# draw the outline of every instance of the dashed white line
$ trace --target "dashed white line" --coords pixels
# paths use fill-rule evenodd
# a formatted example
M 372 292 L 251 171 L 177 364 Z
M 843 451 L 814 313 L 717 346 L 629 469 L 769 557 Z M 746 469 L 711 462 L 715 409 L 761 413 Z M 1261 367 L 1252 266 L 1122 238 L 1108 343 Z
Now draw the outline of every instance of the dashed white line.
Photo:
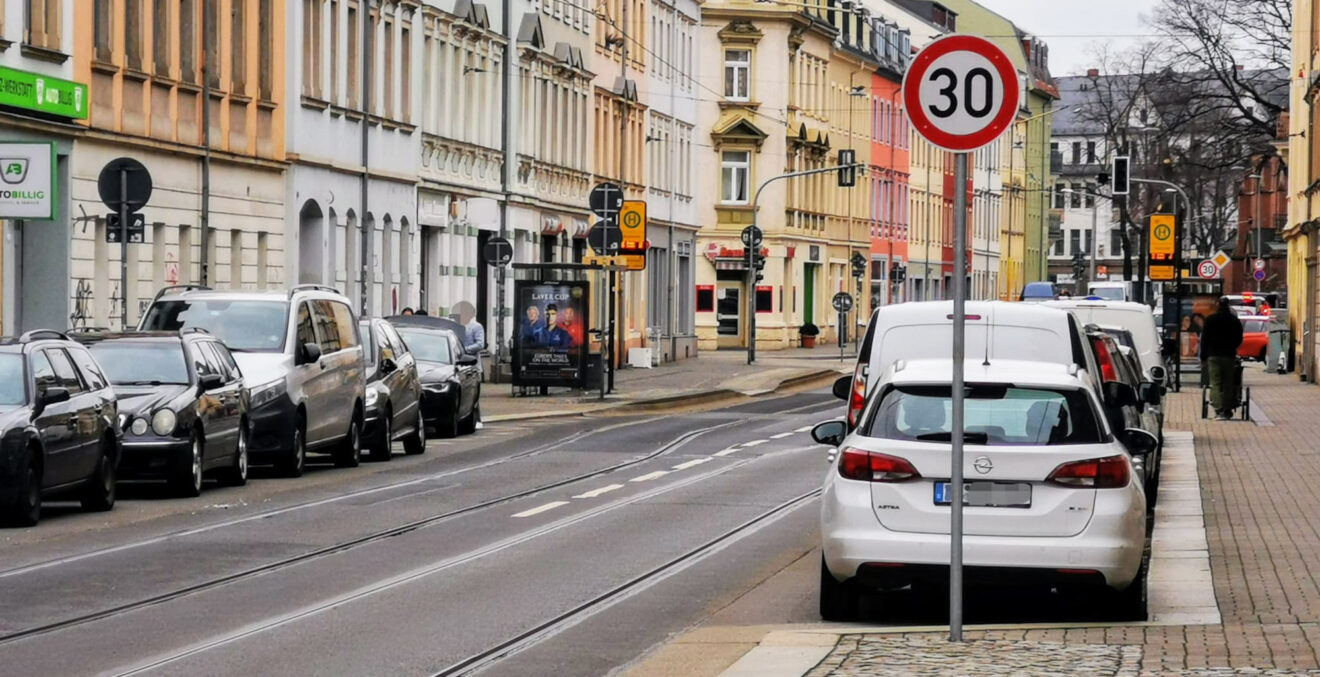
M 594 498 L 609 492 L 622 488 L 625 485 L 619 484 L 612 484 L 578 495 L 572 497 L 576 499 L 581 499 Z
M 720 457 L 724 457 L 732 454 L 738 451 L 737 447 L 732 447 L 713 454 L 713 456 Z
M 534 508 L 512 515 L 514 517 L 528 517 L 545 512 L 570 503 L 567 501 L 556 501 Z
M 768 440 L 754 440 L 742 443 L 741 447 L 748 448 L 753 447 L 764 443 Z
M 670 473 L 667 471 L 656 471 L 654 472 L 631 479 L 630 482 L 641 482 L 659 478 Z
M 808 432 L 813 429 L 814 426 L 803 426 L 803 427 L 796 429 L 795 433 L 796 432 L 800 433 L 803 432 Z
M 683 470 L 697 466 L 712 460 L 711 458 L 708 457 L 704 458 L 699 458 L 673 466 L 673 470 Z
M 798 433 L 794 432 L 787 432 L 773 435 L 769 438 L 774 440 L 783 439 L 791 436 Z

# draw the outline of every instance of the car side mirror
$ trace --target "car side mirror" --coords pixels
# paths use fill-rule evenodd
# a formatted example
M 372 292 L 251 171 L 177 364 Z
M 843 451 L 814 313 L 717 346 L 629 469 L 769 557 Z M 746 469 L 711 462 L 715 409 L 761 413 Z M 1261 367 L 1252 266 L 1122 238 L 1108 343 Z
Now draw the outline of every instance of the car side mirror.
M 1151 454 L 1158 448 L 1158 440 L 1155 435 L 1145 430 L 1137 428 L 1127 428 L 1123 434 L 1123 440 L 1124 444 L 1132 454 L 1144 456 Z
M 1139 394 L 1141 401 L 1148 405 L 1156 405 L 1160 404 L 1162 394 L 1161 387 L 1158 383 L 1146 382 L 1141 384 Z
M 821 423 L 814 427 L 811 434 L 814 441 L 818 443 L 836 447 L 840 446 L 847 434 L 847 425 L 845 421 L 839 420 L 834 420 Z
M 206 392 L 218 389 L 224 385 L 224 380 L 222 376 L 217 374 L 205 374 L 198 377 L 198 386 L 199 392 Z
M 44 408 L 51 405 L 67 402 L 71 399 L 71 395 L 68 389 L 61 387 L 50 387 L 41 392 L 37 399 L 38 408 Z
M 1125 383 L 1110 381 L 1104 383 L 1104 390 L 1105 400 L 1108 405 L 1118 407 L 1132 406 L 1137 404 L 1136 394 L 1131 386 Z
M 299 349 L 300 357 L 301 364 L 309 364 L 318 362 L 322 356 L 322 352 L 318 344 L 309 342 L 302 344 Z
M 1154 383 L 1162 385 L 1167 381 L 1167 372 L 1164 366 L 1152 366 L 1149 371 L 1150 378 Z
M 478 364 L 479 360 L 478 356 L 468 353 L 464 353 L 458 357 L 457 362 L 458 366 L 473 366 Z
M 848 401 L 852 387 L 852 375 L 846 375 L 838 378 L 833 384 L 832 391 L 834 396 L 841 400 Z
M 381 361 L 379 366 L 382 373 L 387 374 L 396 371 L 398 367 L 392 358 L 383 358 Z

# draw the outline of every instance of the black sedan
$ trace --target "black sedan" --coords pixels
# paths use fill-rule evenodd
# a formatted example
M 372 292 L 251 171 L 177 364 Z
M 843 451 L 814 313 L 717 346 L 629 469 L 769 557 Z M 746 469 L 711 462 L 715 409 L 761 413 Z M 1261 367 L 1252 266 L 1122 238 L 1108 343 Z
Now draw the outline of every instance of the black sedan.
M 108 375 L 119 401 L 120 421 L 124 436 L 121 476 L 128 478 L 166 480 L 176 495 L 190 497 L 200 495 L 204 476 L 210 471 L 221 484 L 235 486 L 246 484 L 248 471 L 249 393 L 240 370 L 226 346 L 204 330 L 193 328 L 175 332 L 130 332 L 75 335 L 75 340 L 85 343 Z
M 388 319 L 403 339 L 416 361 L 418 373 L 422 384 L 422 412 L 428 431 L 434 431 L 444 438 L 474 432 L 480 419 L 479 405 L 481 374 L 477 356 L 465 352 L 460 336 L 452 329 L 453 321 L 425 316 L 396 316 Z
M 360 332 L 363 340 L 366 380 L 364 438 L 369 449 L 368 459 L 374 461 L 389 461 L 392 457 L 392 442 L 402 438 L 406 454 L 412 455 L 424 453 L 426 432 L 420 406 L 421 390 L 416 363 L 406 344 L 390 323 L 379 317 L 360 321 Z
M 59 494 L 76 496 L 86 510 L 110 510 L 115 502 L 115 483 L 120 454 L 120 434 L 116 426 L 117 411 L 114 394 L 98 364 L 83 347 L 69 340 L 64 334 L 48 330 L 36 330 L 15 338 L 0 339 L 0 520 L 11 526 L 33 526 L 40 520 L 43 498 Z

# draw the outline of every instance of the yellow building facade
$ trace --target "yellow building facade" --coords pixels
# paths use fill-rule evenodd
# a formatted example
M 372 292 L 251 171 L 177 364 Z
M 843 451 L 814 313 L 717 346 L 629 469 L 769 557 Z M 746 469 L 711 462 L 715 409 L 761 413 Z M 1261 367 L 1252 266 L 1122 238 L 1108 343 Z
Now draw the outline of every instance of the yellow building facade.
M 1003 144 L 1001 162 L 1003 198 L 1001 204 L 1002 215 L 1000 233 L 1001 252 L 998 297 L 1002 300 L 1014 300 L 1025 284 L 1026 238 L 1026 211 L 1027 205 L 1025 187 L 1027 176 L 1025 147 L 1026 143 L 1026 124 L 1020 121 L 1012 125 L 1007 135 L 1009 143 Z
M 1288 191 L 1289 202 L 1288 223 L 1283 235 L 1288 244 L 1288 292 L 1289 322 L 1294 340 L 1297 373 L 1302 379 L 1314 382 L 1316 378 L 1316 361 L 1317 280 L 1320 243 L 1320 191 L 1316 188 L 1320 173 L 1315 163 L 1320 154 L 1320 140 L 1316 136 L 1316 106 L 1320 91 L 1320 57 L 1316 31 L 1320 29 L 1320 4 L 1313 0 L 1295 0 L 1293 7 L 1292 61 L 1290 91 L 1289 137 L 1286 148 L 1279 148 L 1285 163 L 1290 167 Z

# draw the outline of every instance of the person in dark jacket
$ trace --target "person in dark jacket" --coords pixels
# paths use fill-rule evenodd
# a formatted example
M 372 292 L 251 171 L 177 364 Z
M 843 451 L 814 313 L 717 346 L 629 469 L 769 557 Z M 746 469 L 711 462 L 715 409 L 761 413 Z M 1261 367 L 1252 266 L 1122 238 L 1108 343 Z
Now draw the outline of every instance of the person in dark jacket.
M 1220 297 L 1216 312 L 1205 319 L 1200 338 L 1200 356 L 1208 372 L 1211 391 L 1211 403 L 1222 421 L 1231 418 L 1236 398 L 1235 394 L 1240 386 L 1237 382 L 1237 353 L 1243 339 L 1243 326 L 1231 308 L 1228 299 Z

